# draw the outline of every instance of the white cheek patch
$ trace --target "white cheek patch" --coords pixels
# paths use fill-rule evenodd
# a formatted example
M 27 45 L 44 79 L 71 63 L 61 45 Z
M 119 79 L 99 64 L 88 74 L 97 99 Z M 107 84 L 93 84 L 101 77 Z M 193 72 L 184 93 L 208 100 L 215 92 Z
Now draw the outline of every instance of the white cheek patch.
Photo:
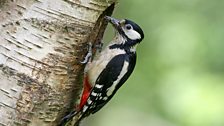
M 135 30 L 131 29 L 132 30 L 124 30 L 124 31 L 126 35 L 129 39 L 134 40 L 141 39 L 141 35 L 137 32 Z

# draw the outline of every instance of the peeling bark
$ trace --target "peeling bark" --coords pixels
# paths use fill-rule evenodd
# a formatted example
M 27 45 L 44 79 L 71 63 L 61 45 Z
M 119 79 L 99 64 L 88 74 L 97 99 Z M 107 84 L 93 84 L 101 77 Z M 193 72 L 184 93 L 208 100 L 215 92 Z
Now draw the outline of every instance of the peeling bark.
M 79 63 L 83 58 L 87 50 L 87 43 L 90 42 L 96 43 L 101 40 L 107 24 L 102 18 L 106 15 L 111 15 L 113 11 L 116 0 L 1 0 L 0 3 L 0 84 L 0 125 L 6 126 L 15 125 L 22 126 L 26 125 L 33 126 L 39 125 L 44 126 L 56 125 L 65 114 L 74 108 L 74 104 L 78 98 L 82 85 L 82 78 L 84 66 Z

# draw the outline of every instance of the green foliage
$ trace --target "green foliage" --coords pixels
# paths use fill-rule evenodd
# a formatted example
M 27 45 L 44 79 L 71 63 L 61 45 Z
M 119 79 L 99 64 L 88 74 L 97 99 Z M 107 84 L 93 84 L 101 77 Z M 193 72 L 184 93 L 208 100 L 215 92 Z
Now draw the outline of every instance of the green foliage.
M 115 18 L 126 18 L 131 19 L 138 23 L 144 30 L 145 34 L 145 38 L 138 48 L 138 60 L 136 68 L 132 76 L 120 90 L 110 103 L 97 114 L 90 118 L 88 126 L 113 126 L 117 125 L 124 126 L 224 126 L 224 49 L 224 17 L 223 13 L 224 9 L 224 1 L 222 0 L 142 0 L 129 0 L 127 1 L 121 0 L 117 7 Z M 109 36 L 107 40 L 112 39 Z M 112 32 L 107 34 L 112 34 Z

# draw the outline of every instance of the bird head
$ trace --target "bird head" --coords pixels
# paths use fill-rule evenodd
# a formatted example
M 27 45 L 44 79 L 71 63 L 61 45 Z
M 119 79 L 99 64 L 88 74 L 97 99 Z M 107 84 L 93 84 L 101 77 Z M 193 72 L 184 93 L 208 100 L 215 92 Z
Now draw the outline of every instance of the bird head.
M 119 20 L 116 19 L 108 16 L 106 16 L 105 19 L 112 24 L 115 29 L 117 32 L 116 36 L 124 38 L 122 39 L 125 41 L 121 43 L 125 46 L 130 46 L 130 47 L 134 46 L 142 41 L 144 37 L 144 34 L 142 30 L 139 25 L 138 25 L 134 22 L 130 20 L 127 19 Z

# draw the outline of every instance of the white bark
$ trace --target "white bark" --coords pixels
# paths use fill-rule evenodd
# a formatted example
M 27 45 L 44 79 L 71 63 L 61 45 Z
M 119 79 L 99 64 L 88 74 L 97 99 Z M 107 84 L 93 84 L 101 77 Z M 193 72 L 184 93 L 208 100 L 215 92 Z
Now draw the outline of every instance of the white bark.
M 116 0 L 0 0 L 0 125 L 6 126 L 23 125 L 41 126 L 56 125 L 60 119 L 64 116 L 65 112 L 72 109 L 80 91 L 83 67 L 85 67 L 78 62 L 82 60 L 87 48 L 86 44 L 88 41 L 95 42 L 99 41 L 101 39 L 106 23 L 104 22 L 102 17 L 106 14 L 111 14 L 113 10 L 113 5 Z

